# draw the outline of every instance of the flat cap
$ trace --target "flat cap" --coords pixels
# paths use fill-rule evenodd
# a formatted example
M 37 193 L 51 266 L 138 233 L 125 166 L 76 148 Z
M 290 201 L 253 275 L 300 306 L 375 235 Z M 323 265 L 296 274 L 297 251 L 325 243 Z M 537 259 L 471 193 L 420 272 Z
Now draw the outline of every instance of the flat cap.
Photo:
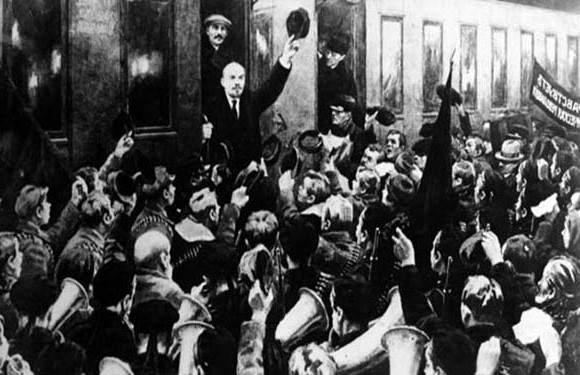
M 224 16 L 220 14 L 213 14 L 205 18 L 204 22 L 204 26 L 208 27 L 207 26 L 214 23 L 221 24 L 222 24 L 229 28 L 232 26 L 232 22 L 227 18 Z

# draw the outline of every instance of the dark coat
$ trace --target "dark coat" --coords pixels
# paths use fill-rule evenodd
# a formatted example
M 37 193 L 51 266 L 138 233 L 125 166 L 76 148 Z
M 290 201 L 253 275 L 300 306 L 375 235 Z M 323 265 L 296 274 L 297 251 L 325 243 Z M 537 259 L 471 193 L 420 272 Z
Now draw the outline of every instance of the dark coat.
M 211 45 L 205 36 L 203 39 L 201 53 L 201 66 L 202 88 L 202 106 L 204 111 L 207 109 L 205 104 L 211 102 L 212 99 L 221 93 L 222 89 L 220 82 L 223 69 L 227 64 L 235 60 L 235 55 L 233 51 L 226 46 L 221 46 L 216 51 Z
M 72 328 L 68 336 L 71 341 L 75 342 L 85 349 L 87 357 L 85 363 L 85 372 L 89 375 L 94 374 L 98 374 L 98 366 L 102 358 L 109 356 L 115 357 L 127 362 L 133 361 L 137 355 L 135 343 L 131 329 L 126 325 L 118 314 L 104 309 L 97 309 L 91 315 L 89 319 Z
M 431 309 L 422 291 L 422 285 L 420 274 L 415 266 L 406 266 L 399 272 L 399 288 L 403 313 L 406 324 L 416 326 L 430 336 L 439 328 L 446 327 L 450 323 L 437 316 Z M 533 365 L 534 357 L 533 353 L 513 337 L 513 332 L 507 326 L 488 324 L 471 326 L 465 332 L 469 337 L 477 350 L 481 344 L 493 336 L 500 337 L 501 345 L 501 371 L 507 371 L 511 374 L 529 374 Z M 501 268 L 495 272 L 504 272 Z
M 16 230 L 20 243 L 20 249 L 23 253 L 22 276 L 34 274 L 51 274 L 56 260 L 64 246 L 76 229 L 80 214 L 79 210 L 74 204 L 69 202 L 62 211 L 58 220 L 48 230 L 43 230 L 32 222 L 26 221 L 19 223 Z
M 329 130 L 331 123 L 331 113 L 330 106 L 334 98 L 339 95 L 343 94 L 350 95 L 357 100 L 357 88 L 353 74 L 343 61 L 338 64 L 334 70 L 327 67 L 325 59 L 319 59 L 318 70 L 318 128 L 320 132 L 325 133 Z
M 260 115 L 271 105 L 275 102 L 281 93 L 287 80 L 290 71 L 277 62 L 273 68 L 269 78 L 262 84 L 258 90 L 251 92 L 245 89 L 238 104 L 239 112 L 239 119 L 235 119 L 224 90 L 205 106 L 204 111 L 210 122 L 214 125 L 211 147 L 218 147 L 219 142 L 225 142 L 232 147 L 233 153 L 230 162 L 234 174 L 247 166 L 252 160 L 259 161 L 261 157 L 262 144 L 259 123 Z

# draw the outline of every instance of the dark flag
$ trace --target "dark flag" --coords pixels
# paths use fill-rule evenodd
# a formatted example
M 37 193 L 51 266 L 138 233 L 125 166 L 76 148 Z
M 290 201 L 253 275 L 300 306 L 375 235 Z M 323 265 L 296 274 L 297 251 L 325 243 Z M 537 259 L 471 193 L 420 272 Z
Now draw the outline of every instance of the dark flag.
M 0 174 L 2 178 L 0 182 L 0 230 L 11 230 L 16 223 L 14 211 L 14 203 L 21 188 L 26 184 L 33 184 L 49 187 L 49 199 L 52 204 L 52 217 L 56 217 L 55 213 L 59 212 L 70 196 L 70 174 L 58 152 L 45 132 L 33 117 L 30 109 L 26 108 L 23 100 L 14 84 L 8 76 L 7 72 L 3 69 L 0 73 L 0 144 Z
M 426 164 L 415 202 L 415 207 L 413 214 L 413 231 L 416 235 L 415 242 L 418 249 L 417 256 L 417 265 L 426 271 L 430 271 L 429 262 L 429 252 L 432 241 L 438 231 L 449 221 L 453 209 L 452 182 L 451 171 L 452 167 L 451 156 L 451 136 L 450 127 L 451 113 L 450 100 L 452 73 L 452 62 L 450 69 L 437 119 L 434 125 L 430 149 L 428 155 Z

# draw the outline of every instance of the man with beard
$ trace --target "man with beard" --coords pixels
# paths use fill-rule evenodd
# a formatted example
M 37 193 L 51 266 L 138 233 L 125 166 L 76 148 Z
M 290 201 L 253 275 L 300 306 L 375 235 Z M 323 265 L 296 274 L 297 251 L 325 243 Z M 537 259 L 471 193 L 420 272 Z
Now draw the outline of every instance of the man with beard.
M 292 36 L 286 42 L 282 54 L 271 71 L 270 77 L 255 91 L 245 90 L 246 82 L 246 75 L 245 68 L 237 62 L 232 62 L 226 65 L 223 69 L 220 82 L 223 90 L 210 100 L 204 110 L 209 121 L 202 125 L 203 141 L 213 149 L 225 143 L 230 145 L 233 153 L 230 158 L 230 166 L 234 175 L 244 168 L 253 160 L 259 162 L 261 156 L 262 144 L 259 123 L 259 117 L 270 105 L 274 103 L 281 93 L 289 76 L 293 58 L 299 49 L 300 42 Z
M 224 44 L 229 34 L 232 24 L 231 20 L 220 14 L 213 14 L 204 19 L 205 33 L 208 38 L 203 38 L 201 56 L 202 92 L 202 100 L 205 102 L 220 93 L 220 81 L 222 70 L 226 65 L 234 60 L 234 51 Z

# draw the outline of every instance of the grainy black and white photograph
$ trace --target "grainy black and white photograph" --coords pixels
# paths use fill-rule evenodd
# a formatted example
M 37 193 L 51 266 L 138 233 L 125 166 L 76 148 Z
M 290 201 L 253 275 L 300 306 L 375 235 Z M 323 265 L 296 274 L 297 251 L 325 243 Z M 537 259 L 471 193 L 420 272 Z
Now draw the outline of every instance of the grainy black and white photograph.
M 0 375 L 580 375 L 580 0 L 0 0 Z

